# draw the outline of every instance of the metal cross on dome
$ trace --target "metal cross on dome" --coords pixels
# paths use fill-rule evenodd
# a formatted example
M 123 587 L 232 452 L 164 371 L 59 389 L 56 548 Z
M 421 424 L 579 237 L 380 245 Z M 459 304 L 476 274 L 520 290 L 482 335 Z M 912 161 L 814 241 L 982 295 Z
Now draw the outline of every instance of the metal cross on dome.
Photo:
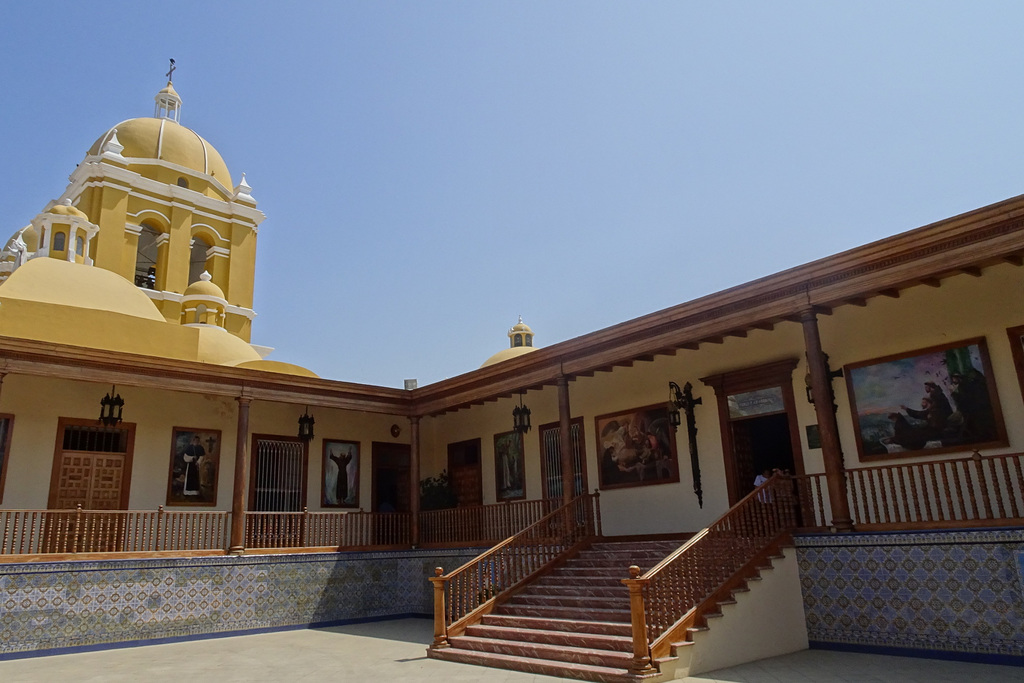
M 175 61 L 172 57 L 170 60 L 169 58 L 170 66 L 169 70 L 166 75 L 169 82 L 172 81 L 172 76 L 175 69 L 176 69 L 175 65 Z

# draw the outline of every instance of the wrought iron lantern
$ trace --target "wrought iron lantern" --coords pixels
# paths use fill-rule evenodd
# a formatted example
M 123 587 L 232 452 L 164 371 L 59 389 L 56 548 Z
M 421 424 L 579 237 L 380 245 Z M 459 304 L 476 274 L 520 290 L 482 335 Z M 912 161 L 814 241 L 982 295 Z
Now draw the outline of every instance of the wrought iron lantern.
M 520 393 L 520 401 L 519 405 L 513 408 L 513 428 L 515 432 L 522 434 L 529 432 L 531 428 L 531 412 L 529 408 L 522 403 L 522 393 Z
M 115 387 L 113 384 L 111 391 L 101 399 L 101 410 L 99 418 L 99 422 L 106 426 L 111 427 L 116 425 L 122 421 L 122 414 L 124 401 L 120 395 L 115 392 Z
M 298 422 L 299 427 L 298 432 L 298 438 L 307 443 L 314 438 L 314 429 L 315 419 L 308 412 L 308 406 L 307 406 L 303 415 L 299 417 Z

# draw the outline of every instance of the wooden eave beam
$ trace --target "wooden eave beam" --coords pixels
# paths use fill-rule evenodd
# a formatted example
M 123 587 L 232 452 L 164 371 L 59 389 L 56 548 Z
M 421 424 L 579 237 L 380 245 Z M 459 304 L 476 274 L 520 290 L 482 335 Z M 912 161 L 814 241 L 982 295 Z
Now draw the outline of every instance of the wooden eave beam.
M 262 371 L 89 349 L 65 345 L 41 343 L 6 337 L 0 339 L 0 366 L 8 373 L 177 391 L 185 393 L 236 397 L 243 395 L 258 400 L 403 416 L 410 415 L 411 403 L 407 391 Z

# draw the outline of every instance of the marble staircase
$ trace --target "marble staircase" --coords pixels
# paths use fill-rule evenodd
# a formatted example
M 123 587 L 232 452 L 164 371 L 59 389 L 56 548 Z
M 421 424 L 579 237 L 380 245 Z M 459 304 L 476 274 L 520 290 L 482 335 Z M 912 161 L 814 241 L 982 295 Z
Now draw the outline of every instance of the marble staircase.
M 460 635 L 450 638 L 450 648 L 428 650 L 431 657 L 453 661 L 562 677 L 601 682 L 637 681 L 627 670 L 632 659 L 631 625 L 628 592 L 620 580 L 628 577 L 628 566 L 636 564 L 646 571 L 684 542 L 685 537 L 670 540 L 613 542 L 608 540 L 596 542 L 560 567 L 532 582 Z

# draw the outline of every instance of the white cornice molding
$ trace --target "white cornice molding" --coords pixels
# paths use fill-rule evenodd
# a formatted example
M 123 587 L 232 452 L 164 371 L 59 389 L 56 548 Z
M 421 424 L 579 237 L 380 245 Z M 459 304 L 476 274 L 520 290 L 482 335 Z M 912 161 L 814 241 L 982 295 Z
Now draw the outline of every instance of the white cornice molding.
M 129 163 L 140 163 L 183 171 L 210 180 L 217 190 L 222 191 L 226 199 L 215 199 L 194 191 L 142 177 L 138 172 L 104 163 L 99 157 L 91 156 L 86 158 L 69 177 L 71 184 L 65 194 L 77 187 L 84 188 L 97 178 L 124 183 L 134 189 L 151 192 L 161 197 L 170 194 L 173 198 L 193 202 L 196 208 L 214 212 L 211 217 L 216 218 L 217 214 L 227 215 L 232 220 L 238 217 L 252 221 L 254 230 L 266 217 L 261 210 L 230 200 L 232 193 L 211 176 L 206 176 L 170 163 L 130 158 Z

